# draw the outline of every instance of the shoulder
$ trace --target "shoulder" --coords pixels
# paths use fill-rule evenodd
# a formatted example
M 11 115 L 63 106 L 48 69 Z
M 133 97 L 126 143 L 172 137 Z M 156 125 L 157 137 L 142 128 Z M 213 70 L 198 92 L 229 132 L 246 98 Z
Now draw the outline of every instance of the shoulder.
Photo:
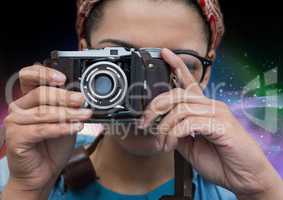
M 194 182 L 195 190 L 195 200 L 237 200 L 236 195 L 226 189 L 208 181 L 201 176 L 195 171 L 194 170 L 193 184 Z
M 9 174 L 7 159 L 5 156 L 4 158 L 0 159 L 0 170 L 1 168 L 0 175 L 0 192 L 2 191 L 8 180 Z

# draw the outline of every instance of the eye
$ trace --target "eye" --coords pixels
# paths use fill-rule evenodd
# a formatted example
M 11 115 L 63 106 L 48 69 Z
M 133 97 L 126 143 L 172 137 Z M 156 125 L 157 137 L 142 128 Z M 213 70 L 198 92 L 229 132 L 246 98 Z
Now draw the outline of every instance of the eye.
M 187 67 L 191 73 L 197 81 L 200 81 L 204 71 L 204 68 L 202 63 L 199 58 L 196 57 L 192 55 L 186 54 L 177 54 L 183 61 L 184 63 Z
M 191 55 L 185 54 L 178 54 L 178 55 L 183 61 L 188 68 L 192 73 L 196 71 L 202 70 L 202 65 L 201 61 L 197 58 Z

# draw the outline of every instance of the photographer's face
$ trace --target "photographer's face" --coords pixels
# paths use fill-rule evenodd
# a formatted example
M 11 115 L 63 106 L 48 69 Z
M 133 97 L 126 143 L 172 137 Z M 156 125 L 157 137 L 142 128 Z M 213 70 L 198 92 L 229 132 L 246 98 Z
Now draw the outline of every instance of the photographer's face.
M 163 1 L 141 0 L 120 0 L 116 1 L 111 1 L 105 6 L 104 15 L 97 29 L 92 32 L 91 39 L 91 44 L 93 48 L 99 48 L 113 46 L 125 46 L 125 44 L 132 45 L 136 47 L 153 47 L 175 49 L 189 49 L 193 50 L 203 57 L 207 57 L 207 49 L 208 45 L 206 41 L 206 37 L 204 31 L 202 19 L 194 8 L 190 7 L 181 1 L 173 1 L 169 0 Z M 155 136 L 134 136 L 134 134 L 124 133 L 119 135 L 130 134 L 123 140 L 117 136 L 113 136 L 120 146 L 130 153 L 137 155 L 154 155 L 161 150 L 157 148 Z M 209 77 L 210 71 L 209 69 L 204 80 L 203 85 L 207 84 Z M 86 49 L 86 42 L 82 39 L 81 47 Z

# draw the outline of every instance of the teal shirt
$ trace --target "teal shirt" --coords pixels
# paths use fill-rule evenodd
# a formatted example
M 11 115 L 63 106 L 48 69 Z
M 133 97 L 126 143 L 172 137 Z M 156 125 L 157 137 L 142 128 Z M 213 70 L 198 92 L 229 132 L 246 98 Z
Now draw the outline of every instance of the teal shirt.
M 104 187 L 100 184 L 96 182 L 91 184 L 85 188 L 79 191 L 69 191 L 63 192 L 63 180 L 61 180 L 56 186 L 52 193 L 50 195 L 49 200 L 90 200 L 88 199 L 95 200 L 156 200 L 160 199 L 164 195 L 174 195 L 174 180 L 171 180 L 157 188 L 152 191 L 145 194 L 137 195 L 130 195 L 117 193 L 110 190 Z M 193 183 L 195 184 L 195 193 L 194 200 L 235 200 L 237 199 L 234 194 L 229 191 L 225 189 L 215 185 L 205 180 L 194 171 Z
M 88 199 L 95 200 L 157 200 L 165 195 L 174 195 L 174 179 L 171 180 L 163 184 L 157 188 L 145 194 L 137 195 L 133 195 L 121 194 L 110 190 L 106 188 L 99 183 L 95 182 L 89 185 L 83 189 L 79 191 L 64 191 L 63 187 L 64 183 L 63 177 L 57 183 L 54 188 L 49 197 L 49 200 L 90 200 Z M 194 200 L 235 200 L 237 199 L 234 194 L 227 190 L 214 184 L 209 182 L 204 179 L 194 170 L 193 177 L 193 183 L 195 187 L 195 193 Z M 79 136 L 77 143 L 78 145 L 87 144 L 93 141 L 93 138 L 85 136 Z

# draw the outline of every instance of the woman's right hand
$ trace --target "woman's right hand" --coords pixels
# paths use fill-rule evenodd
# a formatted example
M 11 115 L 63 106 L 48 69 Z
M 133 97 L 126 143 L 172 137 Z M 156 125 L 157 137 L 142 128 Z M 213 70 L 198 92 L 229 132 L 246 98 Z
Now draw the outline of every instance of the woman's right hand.
M 76 133 L 84 127 L 82 122 L 90 118 L 92 114 L 91 110 L 80 108 L 84 101 L 84 97 L 79 93 L 65 90 L 57 87 L 64 85 L 66 78 L 63 74 L 53 69 L 38 65 L 34 65 L 22 69 L 19 74 L 21 88 L 23 96 L 9 105 L 9 113 L 4 122 L 6 130 L 7 153 L 10 172 L 10 179 L 4 193 L 4 199 L 12 199 L 9 191 L 34 192 L 33 196 L 41 199 L 45 198 L 48 193 L 47 188 L 51 189 L 56 180 L 68 161 L 75 143 Z M 45 197 L 41 196 L 45 194 Z

